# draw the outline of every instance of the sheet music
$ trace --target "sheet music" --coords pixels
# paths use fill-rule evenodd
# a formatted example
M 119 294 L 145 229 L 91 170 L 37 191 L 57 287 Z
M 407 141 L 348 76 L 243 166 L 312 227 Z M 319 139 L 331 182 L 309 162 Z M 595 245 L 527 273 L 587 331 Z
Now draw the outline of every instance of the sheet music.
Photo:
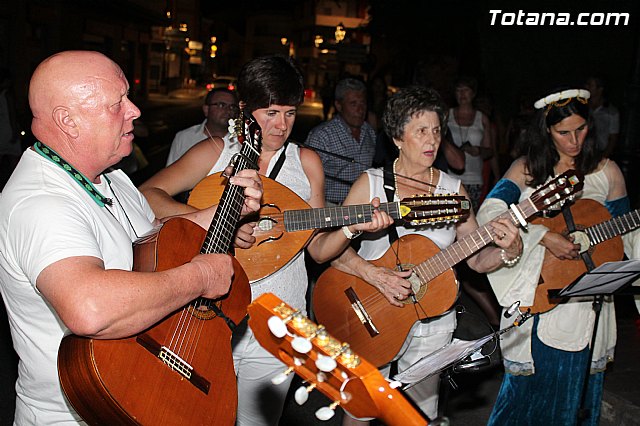
M 490 334 L 479 339 L 471 341 L 466 341 L 455 339 L 449 344 L 431 354 L 424 357 L 401 373 L 395 375 L 393 379 L 408 384 L 414 383 L 438 373 L 450 365 L 465 358 L 481 349 L 481 347 L 493 338 L 495 334 Z
M 586 296 L 593 295 L 602 295 L 612 294 L 629 283 L 640 277 L 640 260 L 635 259 L 631 260 L 614 262 L 607 262 L 585 274 L 575 282 L 558 292 L 558 297 Z

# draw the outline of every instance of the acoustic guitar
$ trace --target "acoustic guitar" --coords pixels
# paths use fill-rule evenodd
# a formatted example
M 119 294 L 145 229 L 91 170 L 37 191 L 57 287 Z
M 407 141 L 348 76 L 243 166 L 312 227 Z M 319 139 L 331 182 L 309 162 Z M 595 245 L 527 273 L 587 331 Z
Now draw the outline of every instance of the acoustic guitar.
M 370 204 L 336 207 L 312 208 L 294 192 L 285 186 L 265 176 L 261 176 L 264 192 L 261 210 L 243 220 L 256 222 L 253 235 L 258 241 L 248 249 L 236 248 L 235 256 L 246 271 L 251 283 L 274 273 L 292 260 L 309 242 L 316 230 L 368 222 L 373 215 L 373 209 Z M 414 224 L 439 224 L 456 222 L 469 216 L 470 202 L 462 195 L 416 195 L 397 202 L 381 203 L 379 209 L 388 213 L 392 218 Z M 196 185 L 189 196 L 188 204 L 200 209 L 212 206 L 212 200 L 216 200 L 224 186 L 225 179 L 219 174 L 209 176 Z
M 486 224 L 441 251 L 432 241 L 422 235 L 412 234 L 403 237 L 379 259 L 371 261 L 374 265 L 391 269 L 412 269 L 413 273 L 409 279 L 413 294 L 404 301 L 404 307 L 397 307 L 390 304 L 376 288 L 359 278 L 330 267 L 318 279 L 312 297 L 314 313 L 318 321 L 326 326 L 327 330 L 341 340 L 349 341 L 355 351 L 361 354 L 376 366 L 381 366 L 391 361 L 400 350 L 413 324 L 417 321 L 441 315 L 452 307 L 458 295 L 458 285 L 452 267 L 491 243 L 495 236 L 491 227 Z M 526 219 L 543 210 L 558 204 L 581 189 L 583 185 L 582 177 L 570 170 L 537 189 L 532 195 L 499 216 L 507 219 L 517 226 L 526 224 Z M 395 249 L 398 253 L 401 265 L 397 263 Z
M 241 267 L 234 259 L 234 278 L 229 293 L 216 300 L 198 298 L 150 328 L 132 337 L 114 340 L 93 339 L 71 335 L 64 338 L 59 349 L 58 364 L 60 383 L 69 401 L 86 422 L 93 425 L 175 425 L 179 424 L 216 425 L 234 425 L 237 405 L 237 391 L 231 347 L 232 324 L 240 322 L 246 315 L 246 308 L 251 299 L 250 285 Z M 134 270 L 143 272 L 162 271 L 185 264 L 199 253 L 228 253 L 244 200 L 243 188 L 229 184 L 225 189 L 208 231 L 183 218 L 169 219 L 156 233 L 136 242 L 134 248 Z M 242 155 L 236 165 L 234 173 L 255 164 L 260 152 L 260 130 L 256 123 L 248 119 L 251 136 L 243 144 Z
M 574 242 L 581 245 L 580 253 L 588 251 L 595 266 L 599 266 L 606 262 L 622 260 L 624 255 L 623 243 L 620 236 L 640 227 L 640 208 L 612 219 L 606 207 L 596 201 L 588 199 L 578 199 L 570 208 L 574 222 L 576 226 L 576 231 L 569 233 L 566 223 L 562 214 L 549 218 L 537 218 L 531 223 L 545 225 L 550 231 L 574 237 Z M 546 249 L 540 282 L 536 290 L 534 305 L 530 307 L 521 306 L 521 310 L 531 309 L 531 313 L 540 313 L 548 311 L 567 299 L 564 298 L 551 298 L 548 294 L 548 290 L 559 290 L 577 279 L 588 271 L 583 259 L 571 260 L 560 260 Z
M 321 408 L 315 415 L 323 421 L 332 417 L 334 409 L 339 405 L 357 418 L 377 418 L 391 426 L 410 426 L 427 425 L 427 422 L 399 391 L 391 387 L 389 382 L 383 377 L 377 368 L 351 350 L 348 344 L 340 342 L 328 334 L 322 325 L 316 325 L 300 312 L 295 310 L 271 293 L 266 293 L 257 298 L 249 307 L 249 325 L 259 343 L 268 351 L 289 367 L 282 375 L 273 379 L 275 384 L 293 371 L 303 378 L 308 387 L 299 388 L 295 393 L 295 399 L 300 405 L 306 401 L 308 393 L 317 388 L 333 402 L 330 406 Z

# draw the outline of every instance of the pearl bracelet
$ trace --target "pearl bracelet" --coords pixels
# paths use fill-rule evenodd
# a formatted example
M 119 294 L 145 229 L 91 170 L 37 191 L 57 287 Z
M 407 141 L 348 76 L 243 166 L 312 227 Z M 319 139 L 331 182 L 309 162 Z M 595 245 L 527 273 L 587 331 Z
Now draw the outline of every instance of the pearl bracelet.
M 351 232 L 348 226 L 344 226 L 343 225 L 342 230 L 344 234 L 347 239 L 352 240 L 356 238 L 362 234 L 362 231 L 356 231 L 355 233 Z
M 512 259 L 508 259 L 506 256 L 506 251 L 502 248 L 500 252 L 500 257 L 503 263 L 506 267 L 511 267 L 515 265 L 519 261 L 521 256 L 519 255 Z

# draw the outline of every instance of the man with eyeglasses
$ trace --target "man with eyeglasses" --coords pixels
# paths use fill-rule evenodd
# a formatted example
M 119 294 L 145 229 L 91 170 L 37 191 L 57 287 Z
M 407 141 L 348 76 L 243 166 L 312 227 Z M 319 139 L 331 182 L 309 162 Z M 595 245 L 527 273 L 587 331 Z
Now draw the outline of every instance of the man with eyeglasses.
M 218 88 L 210 91 L 205 98 L 204 104 L 202 108 L 206 118 L 202 123 L 192 126 L 177 133 L 173 139 L 167 161 L 167 166 L 175 162 L 195 144 L 206 139 L 216 140 L 220 142 L 224 142 L 224 147 L 220 143 L 219 150 L 228 149 L 233 145 L 237 144 L 237 140 L 229 134 L 228 130 L 229 124 L 229 119 L 237 117 L 238 111 L 238 100 L 235 92 L 225 88 Z

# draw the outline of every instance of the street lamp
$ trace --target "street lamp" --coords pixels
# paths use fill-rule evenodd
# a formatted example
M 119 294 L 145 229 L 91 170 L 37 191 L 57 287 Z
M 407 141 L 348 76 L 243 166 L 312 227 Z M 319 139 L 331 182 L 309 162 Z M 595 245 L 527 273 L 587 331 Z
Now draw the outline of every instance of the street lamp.
M 282 37 L 280 40 L 280 41 L 282 45 L 282 46 L 286 46 L 288 41 L 289 40 L 285 37 Z
M 336 26 L 335 33 L 335 38 L 337 43 L 339 43 L 344 39 L 346 35 L 346 31 L 344 26 L 341 22 Z
M 210 58 L 214 58 L 216 57 L 218 48 L 216 44 L 217 38 L 218 37 L 212 36 L 210 39 L 211 46 L 210 47 L 210 55 L 209 53 Z
M 321 35 L 316 35 L 314 41 L 315 47 L 318 48 L 321 46 L 324 41 L 324 40 Z

